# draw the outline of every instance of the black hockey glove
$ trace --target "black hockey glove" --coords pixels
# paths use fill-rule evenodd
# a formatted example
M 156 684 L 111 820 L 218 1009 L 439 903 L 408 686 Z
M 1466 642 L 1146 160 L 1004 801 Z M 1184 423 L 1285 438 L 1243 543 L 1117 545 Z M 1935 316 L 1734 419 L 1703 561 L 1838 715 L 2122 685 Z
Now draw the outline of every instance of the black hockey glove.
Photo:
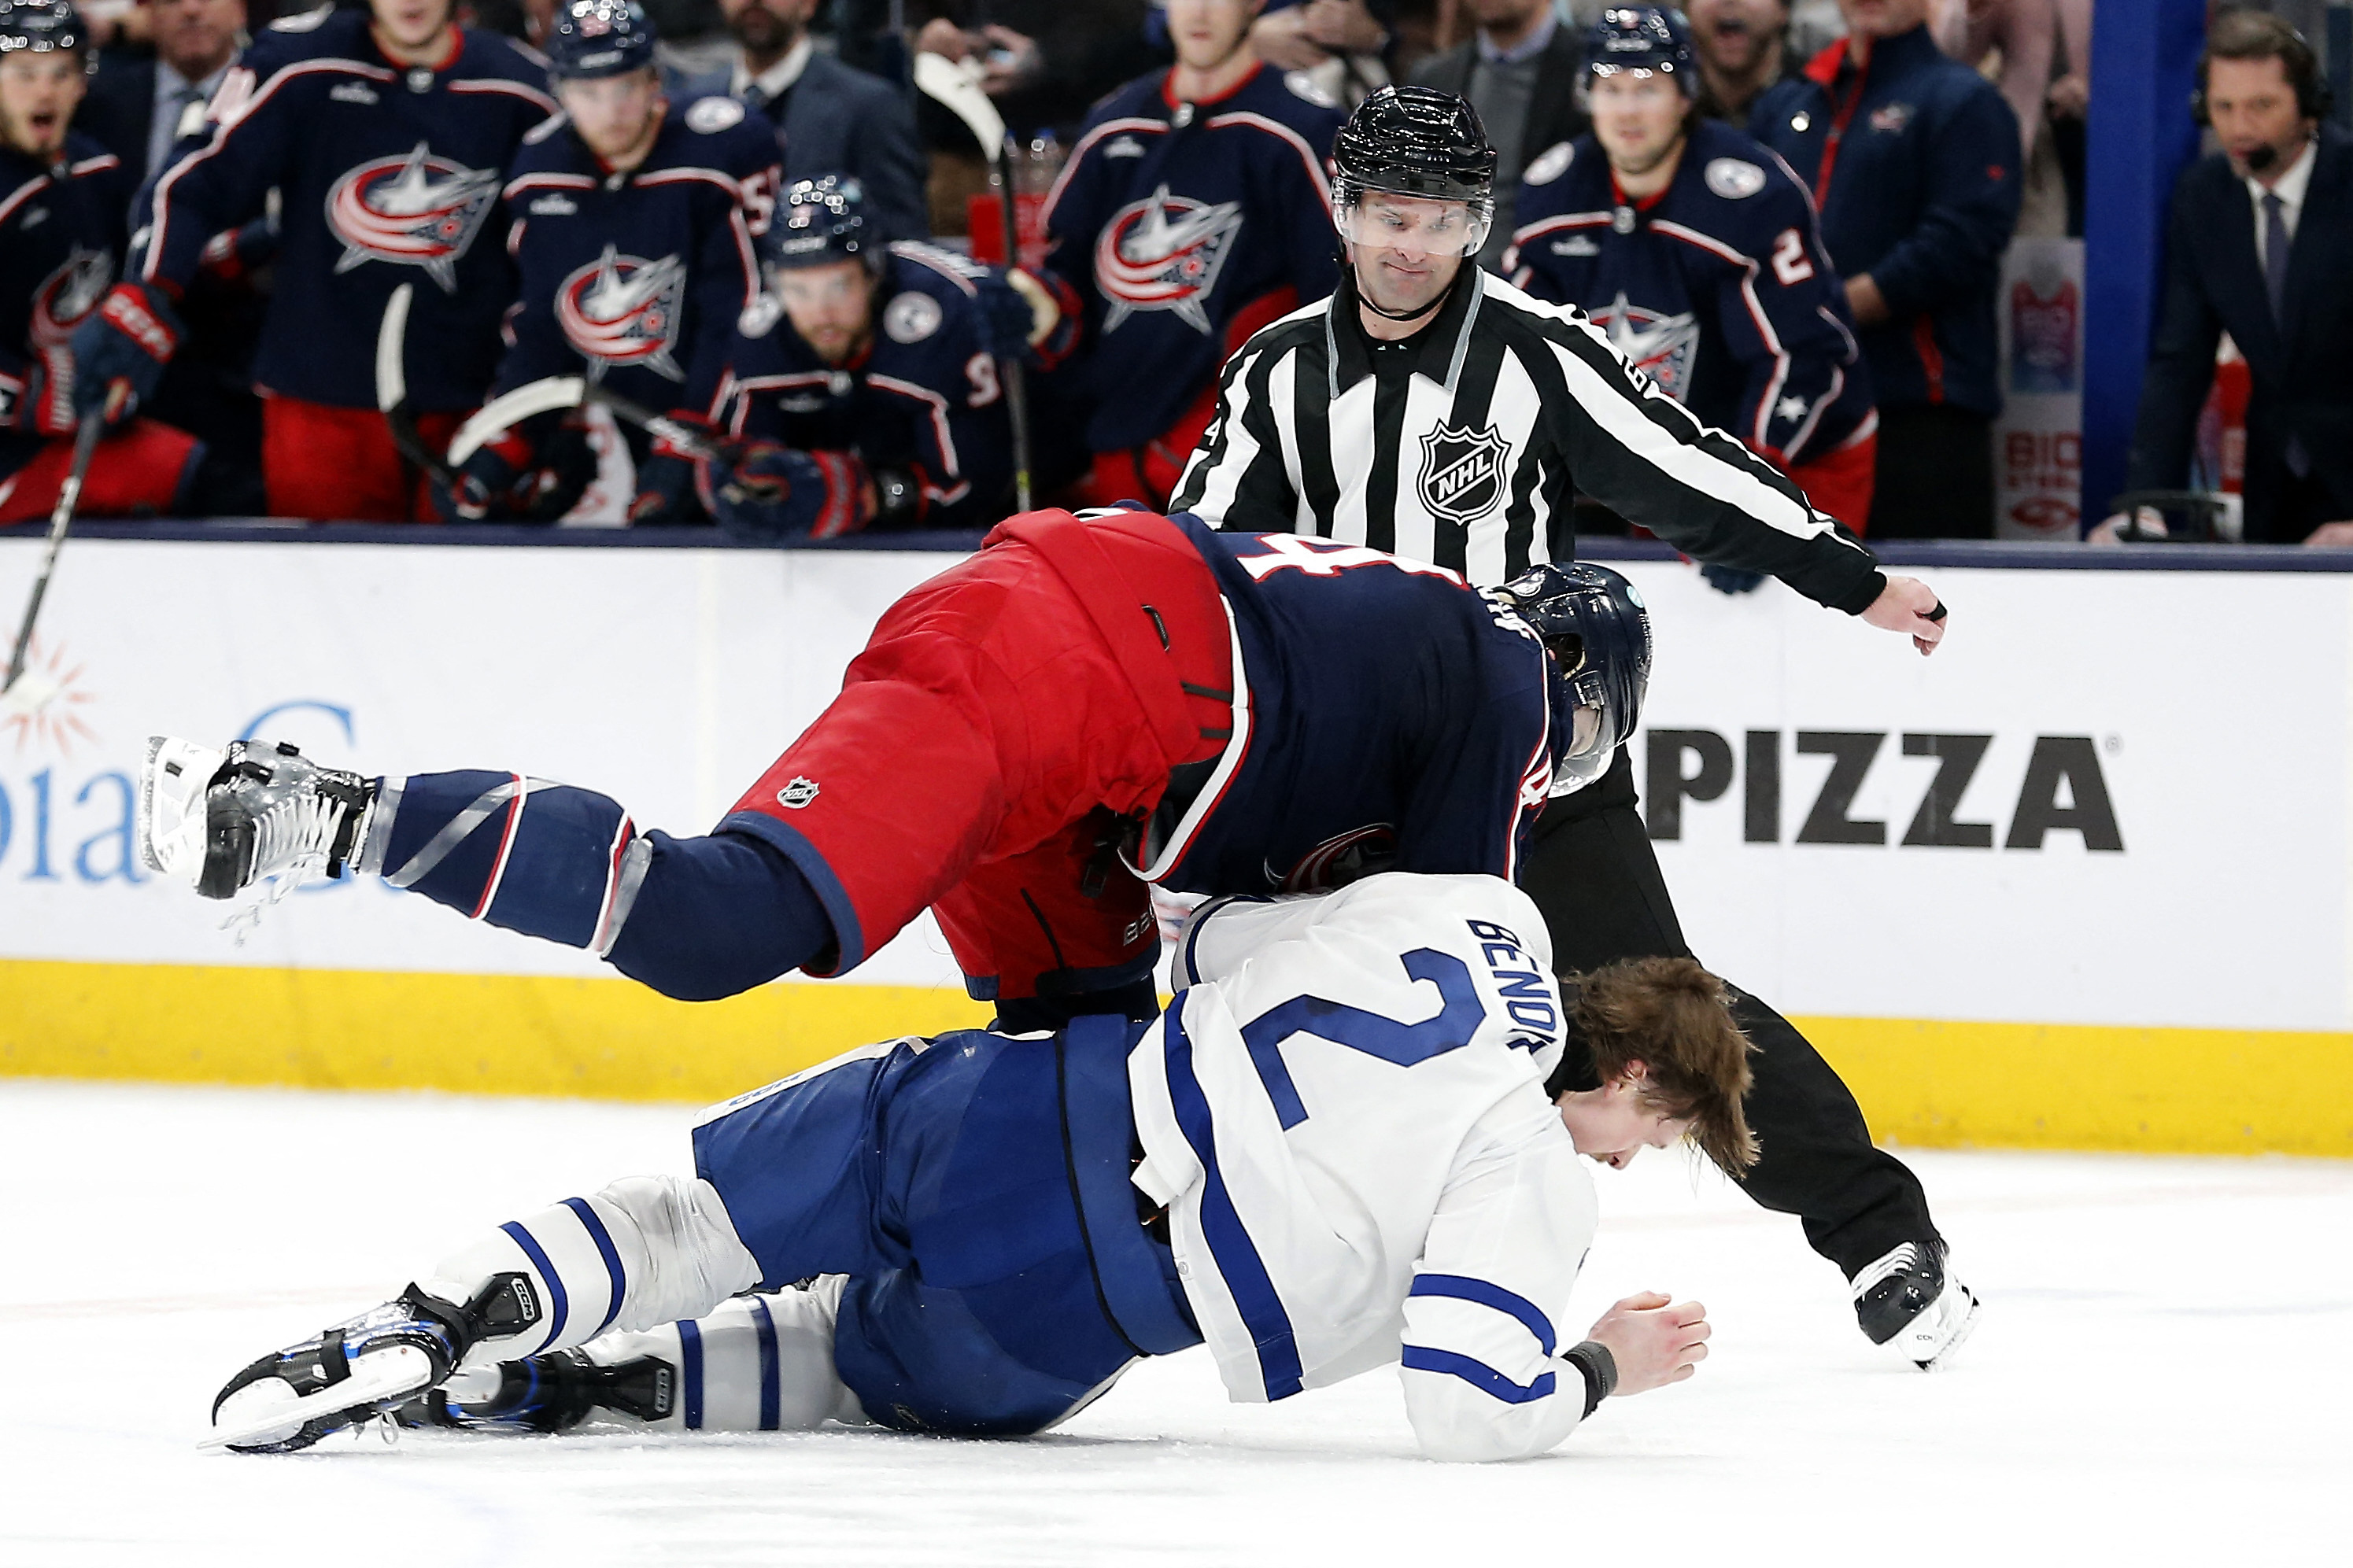
M 75 364 L 73 405 L 77 419 L 105 417 L 115 425 L 128 419 L 135 407 L 152 399 L 168 363 L 185 333 L 163 289 L 138 282 L 116 284 L 101 303 L 76 330 L 71 342 Z M 118 382 L 128 384 L 128 398 L 113 403 L 111 393 Z
M 749 447 L 731 468 L 719 469 L 708 462 L 697 465 L 697 489 L 721 528 L 731 537 L 751 542 L 770 543 L 798 537 L 828 538 L 862 529 L 873 514 L 872 483 L 862 462 L 853 454 L 837 451 L 803 451 L 764 441 Z
M 1715 589 L 1729 595 L 1737 595 L 1756 591 L 1766 580 L 1766 574 L 1725 566 L 1711 563 L 1701 563 L 1700 572 L 1704 579 Z

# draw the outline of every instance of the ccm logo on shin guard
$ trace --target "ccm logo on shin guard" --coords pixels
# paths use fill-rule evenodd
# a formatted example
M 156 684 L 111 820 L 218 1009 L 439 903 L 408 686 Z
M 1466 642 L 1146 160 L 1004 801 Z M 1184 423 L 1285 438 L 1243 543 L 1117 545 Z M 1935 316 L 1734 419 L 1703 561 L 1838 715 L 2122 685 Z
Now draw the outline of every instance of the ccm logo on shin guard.
M 795 776 L 777 793 L 776 799 L 780 806 L 788 809 L 801 809 L 810 805 L 819 795 L 819 785 L 814 781 L 803 776 Z

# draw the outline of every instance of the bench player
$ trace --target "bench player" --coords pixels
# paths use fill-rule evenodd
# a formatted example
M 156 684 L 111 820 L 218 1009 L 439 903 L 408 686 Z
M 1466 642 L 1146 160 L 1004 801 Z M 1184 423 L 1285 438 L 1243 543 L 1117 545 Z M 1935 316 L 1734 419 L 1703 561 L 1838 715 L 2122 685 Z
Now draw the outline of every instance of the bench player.
M 579 374 L 683 423 L 709 426 L 738 320 L 761 295 L 754 245 L 773 216 L 781 175 L 775 136 L 731 97 L 670 103 L 655 63 L 655 32 L 635 0 L 565 0 L 546 38 L 549 68 L 564 113 L 530 132 L 507 173 L 504 197 L 520 286 L 492 396 L 546 377 Z M 453 489 L 453 510 L 467 521 L 526 513 L 562 516 L 579 493 L 567 484 L 541 495 L 548 445 L 584 446 L 576 426 L 545 416 L 485 446 L 469 460 Z M 636 468 L 632 523 L 699 521 L 692 458 L 625 426 Z M 593 478 L 593 458 L 575 469 Z
M 1715 982 L 1690 960 L 1652 960 L 1589 975 L 1566 1017 L 1541 921 L 1524 895 L 1496 878 L 1389 874 L 1317 898 L 1213 903 L 1185 934 L 1176 1004 L 1154 1024 L 1091 1016 L 1050 1035 L 970 1031 L 872 1045 L 712 1109 L 694 1130 L 695 1177 L 630 1178 L 487 1230 L 381 1307 L 248 1366 L 215 1401 L 215 1437 L 250 1452 L 290 1450 L 405 1404 L 411 1422 L 554 1431 L 596 1413 L 669 1429 L 772 1430 L 839 1422 L 944 1435 L 1008 1437 L 1049 1428 L 1103 1394 L 1135 1360 L 1208 1342 L 1232 1400 L 1262 1403 L 1398 1363 L 1407 1415 L 1421 1450 L 1444 1460 L 1504 1460 L 1552 1448 L 1602 1401 L 1690 1377 L 1707 1350 L 1704 1309 L 1651 1293 L 1619 1302 L 1577 1342 L 1560 1331 L 1598 1214 L 1581 1154 L 1613 1164 L 1689 1134 L 1736 1166 L 1748 1147 L 1739 1109 L 1747 1054 Z M 1551 1088 L 1570 1034 L 1609 1075 L 1594 1091 Z
M 214 237 L 261 216 L 274 190 L 281 197 L 273 287 L 252 372 L 264 404 L 264 483 L 274 516 L 404 521 L 417 514 L 417 475 L 403 462 L 377 405 L 374 371 L 379 321 L 396 285 L 415 284 L 406 370 L 422 434 L 442 445 L 489 385 L 500 354 L 499 324 L 515 292 L 499 186 L 526 132 L 555 111 L 541 59 L 499 35 L 457 26 L 449 0 L 372 0 L 366 8 L 321 9 L 280 18 L 257 38 L 210 100 L 204 140 L 181 143 L 181 157 L 140 194 L 128 276 L 75 334 L 78 414 L 100 412 L 114 380 L 129 380 L 139 400 L 152 395 L 184 332 L 174 309 Z
M 385 879 L 480 921 L 596 952 L 621 972 L 683 1000 L 728 996 L 792 970 L 844 974 L 931 907 L 976 998 L 993 1001 L 1008 1027 L 1051 1026 L 1082 1011 L 1151 1016 L 1160 944 L 1146 883 L 1202 894 L 1308 891 L 1382 869 L 1514 875 L 1527 820 L 1551 794 L 1588 781 L 1635 722 L 1651 658 L 1647 616 L 1621 578 L 1597 567 L 1546 570 L 1505 591 L 1472 591 L 1453 574 L 1355 548 L 1214 533 L 1195 521 L 1116 509 L 1099 514 L 1029 513 L 1003 524 L 976 554 L 915 588 L 885 613 L 835 700 L 704 838 L 639 833 L 618 803 L 589 791 L 486 771 L 365 779 L 252 742 L 220 750 L 157 739 L 142 775 L 142 853 L 161 873 L 219 898 L 309 858 Z
M 72 334 L 98 308 L 120 269 L 128 237 L 126 217 L 136 178 L 98 142 L 69 129 L 92 66 L 84 22 L 68 0 L 0 0 L 0 524 L 47 515 L 70 467 L 77 424 Z M 80 512 L 95 516 L 183 510 L 203 449 L 186 434 L 142 418 L 108 436 L 98 444 L 81 494 Z

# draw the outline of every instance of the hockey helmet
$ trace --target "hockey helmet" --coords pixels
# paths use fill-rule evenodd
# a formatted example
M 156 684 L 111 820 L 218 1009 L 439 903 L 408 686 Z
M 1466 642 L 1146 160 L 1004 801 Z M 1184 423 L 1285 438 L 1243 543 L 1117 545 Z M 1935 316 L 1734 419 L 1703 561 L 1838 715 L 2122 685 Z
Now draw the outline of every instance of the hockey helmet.
M 1681 11 L 1671 6 L 1614 6 L 1602 11 L 1588 32 L 1585 53 L 1587 80 L 1625 73 L 1649 73 L 1665 77 L 1675 84 L 1686 99 L 1695 98 L 1700 87 L 1688 25 Z
M 1493 217 L 1493 189 L 1498 156 L 1474 108 L 1463 98 L 1425 86 L 1385 86 L 1363 100 L 1335 137 L 1335 222 L 1343 237 L 1356 243 L 1357 209 L 1366 192 L 1377 191 L 1430 200 L 1463 203 L 1468 210 L 1461 255 L 1473 255 L 1482 247 Z
M 1551 795 L 1571 794 L 1598 779 L 1638 724 L 1651 664 L 1652 646 L 1647 610 L 1638 591 L 1619 573 L 1589 563 L 1537 565 L 1495 592 L 1536 635 L 1553 657 L 1556 678 L 1552 695 L 1555 734 L 1567 737 L 1556 748 Z
M 551 76 L 557 80 L 597 79 L 622 75 L 655 67 L 656 29 L 635 0 L 562 0 L 543 44 Z
M 0 0 L 0 59 L 22 53 L 78 52 L 82 56 L 87 72 L 97 69 L 96 52 L 90 48 L 88 28 L 70 0 Z
M 795 183 L 783 194 L 776 217 L 761 242 L 763 259 L 771 268 L 788 270 L 857 258 L 878 273 L 884 258 L 884 242 L 865 216 L 865 199 L 861 181 L 849 174 L 829 174 Z

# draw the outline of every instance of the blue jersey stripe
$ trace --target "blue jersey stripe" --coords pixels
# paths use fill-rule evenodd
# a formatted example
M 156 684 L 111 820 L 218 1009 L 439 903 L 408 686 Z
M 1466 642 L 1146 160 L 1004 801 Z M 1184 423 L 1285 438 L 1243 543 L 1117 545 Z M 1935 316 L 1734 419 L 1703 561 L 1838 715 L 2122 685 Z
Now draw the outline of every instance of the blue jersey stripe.
M 528 1229 L 519 1222 L 506 1222 L 500 1228 L 515 1241 L 548 1286 L 550 1323 L 546 1333 L 538 1348 L 543 1350 L 554 1344 L 564 1330 L 568 1313 L 568 1298 L 563 1280 L 543 1249 Z
M 1179 1125 L 1205 1171 L 1199 1219 L 1212 1257 L 1251 1336 L 1268 1399 L 1280 1399 L 1302 1391 L 1302 1368 L 1293 1329 L 1262 1259 L 1235 1208 L 1217 1163 L 1215 1137 L 1208 1106 L 1192 1068 L 1192 1047 L 1183 1026 L 1181 1006 L 1166 1014 L 1165 1047 L 1170 1099 Z
M 1451 1375 L 1465 1381 L 1500 1401 L 1509 1404 L 1522 1404 L 1553 1395 L 1556 1386 L 1556 1373 L 1547 1370 L 1528 1385 L 1521 1386 L 1477 1359 L 1456 1352 L 1408 1344 L 1404 1347 L 1400 1363 L 1406 1368 Z
M 574 1211 L 596 1247 L 608 1273 L 609 1299 L 607 1310 L 590 1339 L 603 1333 L 616 1321 L 622 1307 L 626 1292 L 625 1271 L 607 1230 L 586 1200 L 576 1196 L 565 1199 L 563 1204 Z
M 1429 1273 L 1417 1275 L 1408 1295 L 1457 1299 L 1489 1307 L 1514 1317 L 1536 1338 L 1545 1355 L 1551 1356 L 1556 1351 L 1556 1338 L 1549 1319 L 1525 1299 L 1483 1279 L 1449 1274 Z
M 700 1430 L 703 1424 L 703 1350 L 701 1330 L 695 1321 L 687 1319 L 677 1323 L 681 1347 L 681 1381 L 683 1384 L 683 1426 L 690 1430 Z
M 760 1380 L 760 1431 L 778 1430 L 780 1423 L 780 1373 L 777 1333 L 769 1307 L 764 1299 L 754 1295 L 749 1301 L 757 1338 Z

